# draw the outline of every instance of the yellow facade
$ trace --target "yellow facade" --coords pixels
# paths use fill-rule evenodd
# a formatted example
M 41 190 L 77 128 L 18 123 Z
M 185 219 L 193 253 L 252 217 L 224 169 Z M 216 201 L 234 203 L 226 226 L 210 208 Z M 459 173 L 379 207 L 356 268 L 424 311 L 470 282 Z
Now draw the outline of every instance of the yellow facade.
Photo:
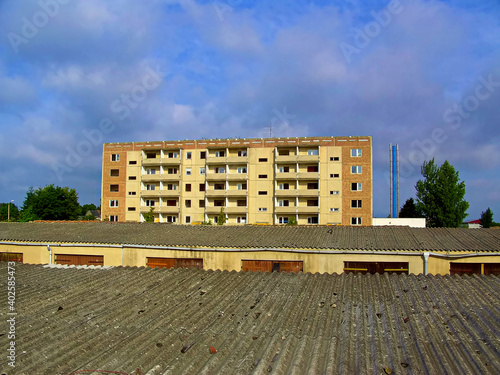
M 294 219 L 300 224 L 347 225 L 371 225 L 372 210 L 372 137 L 304 137 L 296 138 L 241 139 L 116 143 L 103 145 L 102 206 L 102 219 L 112 221 L 142 222 L 153 206 L 154 221 L 181 224 L 199 224 L 210 221 L 215 223 L 222 211 L 226 219 L 226 224 L 260 224 L 264 225 L 285 224 Z

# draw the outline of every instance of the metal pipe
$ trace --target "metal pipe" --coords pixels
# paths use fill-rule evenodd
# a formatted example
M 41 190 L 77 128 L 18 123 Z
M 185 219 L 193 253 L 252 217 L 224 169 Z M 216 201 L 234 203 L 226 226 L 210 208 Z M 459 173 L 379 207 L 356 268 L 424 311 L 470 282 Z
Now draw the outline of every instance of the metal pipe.
M 429 252 L 425 252 L 423 253 L 424 263 L 424 275 L 427 275 L 428 273 L 428 262 L 430 254 Z
M 49 252 L 49 265 L 53 264 L 52 263 L 52 250 L 50 246 L 51 245 L 47 245 L 47 249 Z

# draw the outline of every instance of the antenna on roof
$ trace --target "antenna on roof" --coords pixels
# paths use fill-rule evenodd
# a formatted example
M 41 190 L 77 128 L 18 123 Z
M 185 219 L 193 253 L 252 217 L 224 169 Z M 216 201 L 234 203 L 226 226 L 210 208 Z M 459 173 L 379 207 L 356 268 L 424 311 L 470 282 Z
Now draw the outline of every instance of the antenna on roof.
M 391 169 L 390 192 L 390 217 L 394 218 L 398 218 L 399 198 L 399 149 L 397 144 L 395 145 L 390 144 L 390 159 Z

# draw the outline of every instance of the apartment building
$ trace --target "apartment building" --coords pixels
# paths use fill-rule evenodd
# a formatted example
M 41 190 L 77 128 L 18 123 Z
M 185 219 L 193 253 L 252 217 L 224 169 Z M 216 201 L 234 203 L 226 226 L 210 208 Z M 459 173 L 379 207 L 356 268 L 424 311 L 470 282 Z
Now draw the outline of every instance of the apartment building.
M 109 143 L 103 145 L 102 194 L 102 220 L 137 222 L 144 221 L 144 215 L 152 210 L 155 222 L 182 224 L 197 224 L 210 221 L 216 224 L 222 211 L 226 219 L 226 225 L 257 224 L 286 224 L 295 220 L 298 224 L 347 225 L 372 225 L 372 138 L 365 137 L 316 137 L 237 139 L 213 139 L 151 142 Z

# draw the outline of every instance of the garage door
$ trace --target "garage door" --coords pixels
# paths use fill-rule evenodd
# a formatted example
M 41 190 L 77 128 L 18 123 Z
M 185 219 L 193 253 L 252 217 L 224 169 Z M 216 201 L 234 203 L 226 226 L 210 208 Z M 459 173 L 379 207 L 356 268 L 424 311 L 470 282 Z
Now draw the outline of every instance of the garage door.
M 249 271 L 258 272 L 256 271 L 265 272 L 293 272 L 297 273 L 303 271 L 303 261 L 297 261 L 265 260 L 242 260 L 242 271 Z
M 86 255 L 64 254 L 55 254 L 55 263 L 65 265 L 86 265 L 103 266 L 104 262 L 103 255 Z
M 4 262 L 13 261 L 19 262 L 23 262 L 23 254 L 21 253 L 17 253 L 1 252 L 0 255 L 0 261 Z
M 450 275 L 475 275 L 473 274 L 480 275 L 481 273 L 481 263 L 450 263 Z
M 147 257 L 147 267 L 158 268 L 192 268 L 203 269 L 203 259 L 199 258 L 169 258 Z

